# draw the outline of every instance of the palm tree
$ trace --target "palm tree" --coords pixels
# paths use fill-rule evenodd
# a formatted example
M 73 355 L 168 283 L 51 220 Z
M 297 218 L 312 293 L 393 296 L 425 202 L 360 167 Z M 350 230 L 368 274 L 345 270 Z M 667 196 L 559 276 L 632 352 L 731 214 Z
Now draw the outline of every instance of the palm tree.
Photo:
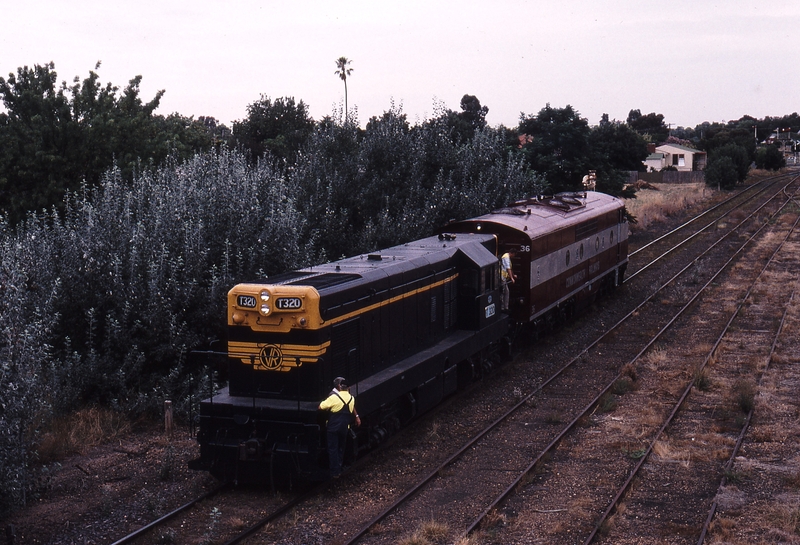
M 335 61 L 337 68 L 335 72 L 340 78 L 344 83 L 345 89 L 345 122 L 347 122 L 348 114 L 347 89 L 346 78 L 352 73 L 353 69 L 348 67 L 352 60 L 345 58 L 347 57 L 342 56 Z

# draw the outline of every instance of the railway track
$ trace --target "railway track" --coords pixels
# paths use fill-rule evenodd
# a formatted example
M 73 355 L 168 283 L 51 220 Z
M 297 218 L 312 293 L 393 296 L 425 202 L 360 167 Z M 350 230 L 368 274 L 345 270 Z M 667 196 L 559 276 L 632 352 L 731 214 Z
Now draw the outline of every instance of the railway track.
M 702 544 L 716 509 L 714 499 L 726 483 L 754 410 L 757 387 L 774 354 L 776 346 L 783 332 L 787 310 L 794 297 L 794 289 L 788 292 L 775 288 L 792 283 L 800 262 L 800 238 L 797 227 L 800 216 L 796 216 L 759 274 L 739 299 L 742 282 L 733 275 L 727 281 L 730 289 L 720 291 L 727 296 L 726 305 L 735 305 L 735 310 L 700 364 L 688 378 L 681 396 L 627 479 L 596 523 L 585 543 L 633 543 L 629 536 L 649 537 L 655 541 L 678 535 L 684 537 L 680 542 Z M 703 301 L 698 315 L 712 316 L 717 302 Z M 699 326 L 705 330 L 715 331 L 713 319 Z M 634 478 L 637 484 L 635 490 L 628 492 Z M 720 479 L 720 463 L 724 461 L 725 465 Z
M 699 269 L 711 269 L 710 263 L 697 264 L 704 251 L 735 256 L 743 231 L 751 230 L 750 237 L 787 198 L 780 190 L 789 184 L 779 177 L 742 192 L 640 250 L 640 256 L 649 255 L 648 265 L 632 272 L 629 280 L 644 285 L 663 284 L 643 302 L 627 301 L 619 307 L 627 314 L 609 331 L 525 395 L 515 392 L 506 407 L 494 414 L 495 406 L 473 424 L 461 448 L 435 453 L 389 477 L 382 498 L 368 498 L 375 509 L 361 512 L 360 521 L 344 515 L 327 521 L 329 528 L 301 528 L 306 524 L 320 523 L 313 513 L 321 502 L 342 503 L 344 511 L 363 500 L 357 485 L 374 477 L 364 474 L 347 476 L 355 485 L 340 498 L 335 486 L 318 491 L 262 518 L 229 541 L 214 542 L 237 543 L 290 512 L 297 524 L 270 524 L 259 537 L 278 543 L 295 543 L 298 530 L 305 535 L 317 536 L 325 542 L 360 543 L 396 542 L 397 530 L 420 527 L 420 512 L 431 518 L 447 520 L 451 538 L 482 528 L 483 535 L 501 535 L 504 521 L 520 519 L 515 502 L 526 499 L 526 492 L 553 487 L 536 483 L 558 451 L 562 452 L 564 442 L 580 444 L 573 434 L 577 430 L 593 435 L 600 421 L 612 419 L 603 404 L 619 399 L 622 384 L 637 377 L 632 364 L 620 373 L 620 362 L 637 360 L 673 327 L 664 310 L 665 306 L 685 312 L 693 307 L 692 291 L 686 287 L 701 285 Z M 564 512 L 574 516 L 574 507 L 538 509 L 547 519 Z M 674 271 L 678 262 L 682 273 L 662 282 L 665 269 Z M 579 533 L 574 520 L 570 520 L 565 538 Z M 635 441 L 622 450 L 638 454 L 640 447 Z M 736 212 L 743 206 L 758 210 L 747 214 Z M 480 395 L 480 386 L 465 395 Z M 479 433 L 473 430 L 488 423 Z M 475 399 L 467 403 L 480 406 Z M 625 323 L 628 333 L 620 331 Z
M 717 272 L 687 300 L 681 297 L 688 266 L 658 289 L 660 307 L 654 311 L 645 307 L 654 301 L 653 295 L 625 317 L 627 332 L 620 331 L 621 322 L 543 384 L 536 394 L 539 398 L 533 407 L 530 403 L 534 394 L 529 395 L 422 480 L 418 486 L 406 493 L 357 532 L 347 543 L 382 542 L 380 537 L 372 539 L 368 534 L 377 524 L 389 517 L 397 519 L 390 524 L 400 527 L 414 526 L 413 513 L 435 512 L 456 527 L 466 527 L 468 534 L 488 519 L 498 520 L 498 506 L 578 425 L 582 425 L 624 381 L 630 379 L 631 370 L 618 372 L 620 361 L 627 361 L 627 354 L 634 354 L 630 366 L 659 340 L 728 267 L 736 256 L 766 225 L 759 216 L 774 198 L 769 196 L 756 210 L 744 218 L 755 225 L 745 244 L 734 250 L 733 255 L 718 266 L 710 267 Z M 716 259 L 730 255 L 730 250 L 711 252 L 718 244 L 727 241 L 735 248 L 739 243 L 729 230 L 704 251 Z M 466 525 L 460 520 L 478 505 L 487 505 L 472 523 Z M 557 433 L 553 433 L 552 424 L 562 420 L 570 422 Z M 649 339 L 641 349 L 636 336 L 650 331 L 645 337 Z M 677 312 L 663 313 L 663 306 L 675 307 Z M 523 443 L 508 440 L 516 437 L 530 437 Z M 411 497 L 410 516 L 403 512 Z M 660 315 L 672 316 L 664 326 Z M 439 478 L 446 468 L 452 468 L 445 478 Z M 521 454 L 525 451 L 539 453 L 534 456 Z M 537 410 L 536 405 L 547 407 L 546 411 Z M 486 502 L 486 497 L 494 497 L 493 502 Z M 513 473 L 514 479 L 503 478 Z M 664 293 L 671 286 L 673 293 Z M 613 334 L 613 343 L 607 338 Z M 436 479 L 437 486 L 430 485 Z

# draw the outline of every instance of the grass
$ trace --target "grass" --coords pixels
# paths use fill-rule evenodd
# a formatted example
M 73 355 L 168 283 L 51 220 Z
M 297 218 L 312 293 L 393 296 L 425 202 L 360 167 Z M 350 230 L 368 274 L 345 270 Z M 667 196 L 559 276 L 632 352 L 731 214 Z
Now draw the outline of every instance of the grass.
M 643 361 L 644 365 L 650 370 L 657 371 L 658 369 L 669 361 L 669 356 L 665 350 L 659 347 L 656 347 L 644 356 Z
M 613 383 L 612 389 L 612 393 L 618 396 L 621 396 L 634 390 L 635 387 L 633 381 L 627 376 L 622 376 Z
M 768 517 L 770 521 L 774 526 L 788 534 L 796 536 L 800 535 L 800 507 L 795 503 L 777 504 Z
M 677 448 L 670 444 L 669 440 L 659 440 L 654 444 L 652 453 L 660 460 L 667 462 L 679 462 L 683 467 L 688 467 L 691 457 L 690 453 L 685 449 Z
M 706 367 L 696 366 L 693 373 L 694 377 L 694 385 L 699 391 L 708 392 L 712 387 L 712 382 L 707 371 Z
M 613 412 L 618 407 L 618 402 L 615 396 L 609 393 L 604 394 L 598 402 L 598 412 L 603 413 Z
M 754 407 L 756 391 L 756 387 L 752 382 L 744 380 L 738 380 L 733 387 L 733 394 L 735 401 L 739 408 L 744 413 L 749 413 Z
M 655 223 L 663 222 L 668 218 L 682 212 L 686 209 L 704 201 L 711 199 L 717 192 L 701 183 L 693 184 L 657 184 L 658 190 L 644 189 L 637 191 L 635 199 L 625 199 L 625 206 L 629 213 L 636 217 L 638 223 L 630 225 L 632 230 L 645 230 Z
M 411 534 L 399 540 L 397 545 L 429 545 L 445 543 L 447 539 L 449 531 L 449 527 L 445 524 L 434 520 L 430 520 L 425 522 L 416 530 Z
M 61 459 L 71 453 L 83 453 L 86 449 L 123 436 L 130 433 L 132 425 L 128 419 L 116 412 L 107 409 L 89 408 L 81 410 L 62 418 L 54 420 L 42 436 L 38 446 L 39 459 L 44 462 Z

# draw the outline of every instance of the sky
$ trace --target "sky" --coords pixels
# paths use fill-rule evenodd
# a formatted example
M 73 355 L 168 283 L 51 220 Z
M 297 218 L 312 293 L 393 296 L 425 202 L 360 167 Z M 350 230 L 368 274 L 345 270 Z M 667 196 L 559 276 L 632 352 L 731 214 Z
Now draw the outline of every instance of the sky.
M 353 70 L 347 80 L 348 104 L 361 124 L 393 108 L 406 114 L 412 125 L 436 116 L 444 108 L 459 111 L 462 95 L 475 95 L 488 110 L 487 123 L 515 127 L 523 115 L 534 115 L 544 107 L 572 107 L 595 126 L 604 114 L 624 122 L 631 109 L 662 114 L 669 127 L 693 127 L 705 121 L 722 122 L 748 115 L 758 118 L 787 115 L 800 110 L 800 72 L 797 68 L 797 46 L 800 41 L 800 2 L 707 1 L 563 0 L 406 1 L 388 0 L 227 0 L 124 0 L 0 0 L 0 76 L 5 77 L 20 67 L 53 62 L 60 82 L 86 77 L 100 60 L 99 81 L 124 88 L 132 77 L 142 75 L 141 98 L 147 102 L 164 89 L 158 115 L 211 116 L 228 126 L 247 117 L 247 106 L 265 97 L 302 99 L 314 119 L 337 114 L 344 107 L 344 84 L 335 73 L 337 57 L 347 57 Z

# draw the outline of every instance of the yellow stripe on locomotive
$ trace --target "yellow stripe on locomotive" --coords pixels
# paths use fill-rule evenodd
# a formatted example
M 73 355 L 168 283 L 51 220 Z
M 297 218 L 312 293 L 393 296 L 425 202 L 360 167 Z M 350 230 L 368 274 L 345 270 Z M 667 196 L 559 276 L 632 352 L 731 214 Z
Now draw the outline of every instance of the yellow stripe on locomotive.
M 327 351 L 330 340 L 318 346 L 312 346 L 292 344 L 280 344 L 239 342 L 229 341 L 228 346 L 229 357 L 240 360 L 244 365 L 254 365 L 254 370 L 271 371 L 280 371 L 285 372 L 305 364 L 312 364 L 317 363 L 322 355 Z

